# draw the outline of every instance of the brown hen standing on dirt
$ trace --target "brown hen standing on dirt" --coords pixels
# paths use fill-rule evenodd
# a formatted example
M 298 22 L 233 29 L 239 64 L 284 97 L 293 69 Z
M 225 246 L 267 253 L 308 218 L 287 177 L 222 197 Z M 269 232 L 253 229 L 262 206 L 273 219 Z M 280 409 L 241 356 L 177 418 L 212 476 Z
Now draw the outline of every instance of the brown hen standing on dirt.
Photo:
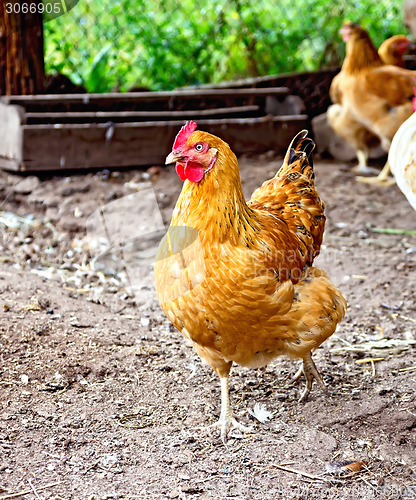
M 387 152 L 395 132 L 401 124 L 411 113 L 411 101 L 412 79 L 415 72 L 403 69 L 404 64 L 403 55 L 410 45 L 409 39 L 403 35 L 397 35 L 383 42 L 377 52 L 367 32 L 356 23 L 346 22 L 341 30 L 343 39 L 347 44 L 347 53 L 341 70 L 332 81 L 330 91 L 331 100 L 335 103 L 327 110 L 328 121 L 337 134 L 355 148 L 357 152 L 358 164 L 354 169 L 356 173 L 365 174 L 374 173 L 375 170 L 367 166 L 370 147 L 376 147 L 379 142 Z
M 248 367 L 264 366 L 281 354 L 300 359 L 304 363 L 295 378 L 305 373 L 306 385 L 301 401 L 308 396 L 314 379 L 325 388 L 310 353 L 332 334 L 346 312 L 346 301 L 324 272 L 311 266 L 319 252 L 325 224 L 324 205 L 314 188 L 314 173 L 309 158 L 315 145 L 304 130 L 295 137 L 277 174 L 255 191 L 248 203 L 244 200 L 236 156 L 224 141 L 208 133 L 196 130 L 196 124 L 190 121 L 177 134 L 173 149 L 166 160 L 167 165 L 176 161 L 176 169 L 184 184 L 172 217 L 171 227 L 161 244 L 155 267 L 156 288 L 161 306 L 168 318 L 192 343 L 199 356 L 219 374 L 221 382 L 221 413 L 219 423 L 223 442 L 232 427 L 245 428 L 233 418 L 229 402 L 228 377 L 233 362 Z

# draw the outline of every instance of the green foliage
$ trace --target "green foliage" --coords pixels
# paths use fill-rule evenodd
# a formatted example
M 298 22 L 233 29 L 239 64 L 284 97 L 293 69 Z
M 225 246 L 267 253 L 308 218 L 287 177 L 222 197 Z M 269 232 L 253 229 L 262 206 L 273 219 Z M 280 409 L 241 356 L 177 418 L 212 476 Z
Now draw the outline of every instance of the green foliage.
M 115 90 L 125 91 L 133 87 L 145 87 L 155 90 L 168 90 L 179 86 L 211 83 L 239 78 L 297 71 L 308 71 L 341 64 L 345 48 L 338 33 L 344 19 L 360 22 L 366 28 L 377 46 L 385 39 L 394 34 L 406 32 L 402 22 L 402 0 L 363 0 L 359 1 L 303 0 L 281 0 L 274 2 L 267 0 L 200 0 L 196 2 L 189 0 L 135 0 L 81 0 L 69 13 L 45 23 L 45 63 L 48 72 L 58 71 L 67 75 L 76 83 L 81 83 L 91 92 L 101 92 Z
M 89 91 L 94 92 L 105 92 L 108 87 L 110 83 L 106 77 L 109 69 L 109 54 L 112 47 L 112 44 L 108 44 L 102 48 L 102 49 L 94 58 L 87 74 L 84 82 Z

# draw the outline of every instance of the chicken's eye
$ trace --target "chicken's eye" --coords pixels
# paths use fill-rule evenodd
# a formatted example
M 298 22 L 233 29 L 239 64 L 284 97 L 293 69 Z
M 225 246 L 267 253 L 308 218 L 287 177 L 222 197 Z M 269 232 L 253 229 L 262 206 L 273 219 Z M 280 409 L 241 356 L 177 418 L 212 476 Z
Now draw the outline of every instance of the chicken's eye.
M 201 152 L 204 148 L 203 144 L 199 143 L 197 143 L 194 148 L 197 152 Z

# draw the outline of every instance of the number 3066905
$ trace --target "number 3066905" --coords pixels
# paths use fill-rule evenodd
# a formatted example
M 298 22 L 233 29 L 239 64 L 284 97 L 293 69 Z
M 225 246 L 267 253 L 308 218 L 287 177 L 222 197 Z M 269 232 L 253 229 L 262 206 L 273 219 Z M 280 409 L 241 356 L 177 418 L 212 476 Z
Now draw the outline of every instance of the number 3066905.
M 6 3 L 6 12 L 9 14 L 13 13 L 17 14 L 21 13 L 25 14 L 30 13 L 34 14 L 37 13 L 46 13 L 50 14 L 53 13 L 57 14 L 61 13 L 62 6 L 60 2 L 50 3 L 35 2 L 29 3 L 24 3 L 16 2 L 12 3 Z

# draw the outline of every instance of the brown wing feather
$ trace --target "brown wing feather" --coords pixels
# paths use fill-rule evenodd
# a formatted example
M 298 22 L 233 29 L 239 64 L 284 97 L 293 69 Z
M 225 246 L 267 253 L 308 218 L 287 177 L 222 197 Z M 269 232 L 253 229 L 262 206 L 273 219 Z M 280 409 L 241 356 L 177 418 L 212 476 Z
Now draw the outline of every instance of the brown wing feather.
M 295 138 L 289 148 L 282 166 L 274 178 L 267 181 L 253 193 L 248 205 L 257 212 L 262 214 L 262 221 L 266 221 L 264 236 L 268 243 L 273 245 L 274 225 L 280 230 L 284 226 L 286 239 L 286 250 L 292 252 L 291 256 L 294 266 L 301 269 L 306 265 L 312 265 L 314 258 L 319 254 L 325 223 L 324 204 L 320 199 L 315 189 L 314 182 L 314 173 L 311 158 L 311 153 L 314 147 L 313 141 L 307 137 L 307 131 L 302 131 Z M 282 242 L 276 242 L 280 247 Z
M 414 87 L 416 72 L 391 65 L 385 65 L 380 67 L 371 69 L 363 74 L 364 78 L 365 91 L 378 97 L 386 101 L 387 106 L 393 107 L 401 105 L 411 101 L 414 96 Z M 361 91 L 364 90 L 362 86 Z

